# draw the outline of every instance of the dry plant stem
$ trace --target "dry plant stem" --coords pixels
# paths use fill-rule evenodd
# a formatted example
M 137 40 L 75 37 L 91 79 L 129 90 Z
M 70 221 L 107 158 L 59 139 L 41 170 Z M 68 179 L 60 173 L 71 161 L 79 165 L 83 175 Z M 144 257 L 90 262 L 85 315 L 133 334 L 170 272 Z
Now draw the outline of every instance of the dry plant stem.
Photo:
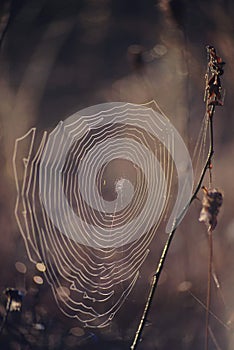
M 211 328 L 209 326 L 209 333 L 214 345 L 216 349 L 217 350 L 222 350 L 219 345 L 213 332 Z
M 165 245 L 158 264 L 157 269 L 153 277 L 150 290 L 149 293 L 141 319 L 132 344 L 130 350 L 135 350 L 139 341 L 140 341 L 141 337 L 145 324 L 147 320 L 147 316 L 150 310 L 151 305 L 153 301 L 153 299 L 158 283 L 160 276 L 164 266 L 165 261 L 168 251 L 176 230 L 176 227 L 169 235 L 167 241 Z
M 132 344 L 130 349 L 135 350 L 140 340 L 147 318 L 154 296 L 155 292 L 157 288 L 159 279 L 164 266 L 165 260 L 172 241 L 177 227 L 175 227 L 169 234 L 169 235 L 163 250 L 155 273 L 153 278 L 148 296 L 143 313 Z M 205 164 L 203 168 L 197 185 L 194 191 L 188 204 L 184 209 L 181 215 L 186 211 L 193 201 L 197 196 L 197 194 L 201 188 L 203 181 L 207 171 L 210 167 L 213 154 L 214 154 L 213 131 L 213 117 L 215 109 L 215 105 L 207 106 L 207 118 L 209 118 L 209 123 L 210 143 L 209 150 Z M 209 316 L 209 308 L 207 311 L 207 319 Z
M 196 189 L 195 189 L 190 201 L 189 204 L 190 205 L 197 196 L 198 193 L 201 188 L 203 180 L 206 174 L 208 168 L 209 169 L 211 164 L 213 153 L 214 155 L 214 149 L 213 130 L 213 117 L 215 109 L 215 107 L 216 106 L 212 105 L 210 110 L 208 114 L 207 112 L 207 118 L 209 118 L 209 127 L 210 141 L 210 145 L 209 150 L 206 161 L 201 173 Z
M 161 255 L 160 260 L 157 266 L 157 269 L 153 277 L 149 293 L 141 319 L 132 344 L 131 346 L 131 350 L 135 350 L 139 341 L 140 341 L 141 337 L 147 318 L 153 299 L 158 283 L 161 273 L 163 269 L 166 257 L 175 233 L 176 232 L 176 228 L 170 232 L 167 240 Z M 214 151 L 213 138 L 213 115 L 215 110 L 215 106 L 213 104 L 208 115 L 209 116 L 210 144 L 209 150 L 208 154 L 207 159 L 201 173 L 198 183 L 188 204 L 189 207 L 193 201 L 196 197 L 202 185 L 203 180 L 207 171 L 210 167 L 211 162 Z M 209 316 L 209 308 L 207 312 Z M 183 210 L 187 210 L 187 207 Z
M 207 287 L 207 291 L 206 310 L 206 317 L 205 336 L 205 350 L 208 350 L 209 344 L 209 324 L 210 314 L 211 294 L 211 281 L 212 271 L 213 251 L 213 237 L 211 228 L 209 228 L 207 232 L 208 233 L 209 245 L 209 255 L 208 270 Z

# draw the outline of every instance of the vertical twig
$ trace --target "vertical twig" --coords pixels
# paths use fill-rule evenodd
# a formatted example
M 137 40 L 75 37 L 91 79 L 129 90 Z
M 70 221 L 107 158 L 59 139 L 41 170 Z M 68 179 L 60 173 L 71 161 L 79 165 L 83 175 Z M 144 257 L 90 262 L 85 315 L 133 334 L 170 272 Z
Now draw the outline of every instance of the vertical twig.
M 221 84 L 220 77 L 223 73 L 223 65 L 225 64 L 221 58 L 216 55 L 216 51 L 213 47 L 209 46 L 207 47 L 208 57 L 208 63 L 206 77 L 205 102 L 206 102 L 206 114 L 209 119 L 210 129 L 210 154 L 211 154 L 207 167 L 209 170 L 209 188 L 213 187 L 212 186 L 212 157 L 214 152 L 213 129 L 213 117 L 215 109 L 215 106 L 222 106 L 223 102 L 221 99 Z M 209 335 L 210 331 L 209 324 L 210 315 L 211 293 L 211 280 L 213 269 L 213 230 L 216 225 L 216 211 L 221 202 L 213 203 L 217 201 L 213 195 L 209 200 L 210 192 L 206 190 L 206 194 L 207 198 L 205 201 L 205 206 L 209 206 L 207 216 L 208 222 L 208 227 L 207 234 L 208 232 L 209 251 L 208 268 L 207 287 L 206 310 L 205 337 L 205 350 L 208 350 L 209 346 Z M 207 209 L 204 207 L 203 211 Z M 216 207 L 216 210 L 213 209 Z
M 211 294 L 211 280 L 212 272 L 213 252 L 213 237 L 212 233 L 213 233 L 211 228 L 208 228 L 207 234 L 208 232 L 209 246 L 209 253 L 208 270 L 207 289 L 206 309 L 206 317 L 205 336 L 205 350 L 208 350 L 209 344 L 209 324 L 210 314 Z
M 223 68 L 224 63 L 221 58 L 218 57 L 214 48 L 210 46 L 207 46 L 208 60 L 205 91 L 206 113 L 209 122 L 210 138 L 210 144 L 207 158 L 196 187 L 187 206 L 182 211 L 181 216 L 186 211 L 196 197 L 202 185 L 206 173 L 208 169 L 211 169 L 211 161 L 214 153 L 213 130 L 213 116 L 215 111 L 215 107 L 222 105 L 221 96 L 221 84 L 219 76 L 223 74 Z M 143 313 L 130 349 L 135 350 L 141 338 L 150 308 L 151 307 L 160 276 L 164 266 L 165 260 L 177 228 L 175 224 L 175 228 L 169 233 L 168 238 L 164 247 L 155 273 L 152 280 L 150 289 Z M 211 267 L 211 277 L 212 271 L 212 251 L 210 248 L 210 258 L 211 260 L 209 270 Z M 209 329 L 209 308 L 207 311 L 207 329 Z M 207 304 L 210 303 L 210 298 L 207 293 Z M 212 75 L 210 80 L 208 74 L 210 70 Z M 210 286 L 209 278 L 208 282 Z M 211 181 L 211 174 L 210 179 Z
M 206 311 L 205 337 L 205 350 L 208 350 L 210 329 L 209 324 L 210 307 L 211 301 L 211 278 L 214 278 L 213 265 L 213 230 L 215 229 L 217 222 L 217 216 L 223 200 L 223 197 L 221 192 L 214 188 L 207 189 L 207 188 L 203 186 L 203 191 L 204 193 L 202 201 L 202 209 L 200 215 L 199 221 L 201 221 L 205 223 L 207 227 L 208 240 L 209 246 L 208 272 L 207 287 Z
M 131 350 L 135 350 L 141 338 L 142 333 L 147 319 L 147 316 L 150 310 L 151 305 L 153 301 L 153 299 L 158 283 L 165 261 L 168 251 L 176 230 L 176 228 L 172 231 L 171 231 L 168 237 L 167 241 L 165 245 L 158 264 L 157 269 L 153 277 L 150 290 L 141 319 L 132 344 L 131 346 Z

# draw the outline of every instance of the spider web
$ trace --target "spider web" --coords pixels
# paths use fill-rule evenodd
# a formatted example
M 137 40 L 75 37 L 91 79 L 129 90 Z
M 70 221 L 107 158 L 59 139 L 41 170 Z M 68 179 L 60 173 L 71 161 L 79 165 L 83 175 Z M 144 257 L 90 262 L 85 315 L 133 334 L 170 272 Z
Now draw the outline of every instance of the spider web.
M 39 136 L 36 128 L 32 128 L 27 134 L 16 140 L 13 158 L 13 162 L 17 193 L 15 213 L 20 231 L 24 239 L 29 259 L 36 263 L 41 260 L 46 267 L 45 274 L 59 308 L 69 317 L 77 318 L 85 327 L 106 327 L 129 295 L 139 276 L 139 271 L 149 252 L 149 246 L 161 221 L 166 218 L 169 202 L 174 201 L 170 215 L 167 221 L 166 232 L 169 232 L 179 224 L 191 196 L 193 185 L 192 165 L 187 149 L 178 133 L 166 117 L 155 110 L 155 104 L 139 105 L 127 103 L 106 103 L 85 109 L 60 122 L 50 134 L 45 131 L 38 143 Z M 173 173 L 176 168 L 177 194 L 176 200 L 171 197 Z

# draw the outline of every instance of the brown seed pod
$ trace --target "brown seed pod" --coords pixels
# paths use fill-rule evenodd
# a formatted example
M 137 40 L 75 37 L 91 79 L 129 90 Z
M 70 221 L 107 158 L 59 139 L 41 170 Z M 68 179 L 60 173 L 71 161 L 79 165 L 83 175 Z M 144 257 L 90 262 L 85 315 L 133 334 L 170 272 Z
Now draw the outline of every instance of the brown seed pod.
M 199 219 L 200 222 L 204 222 L 207 226 L 209 230 L 214 230 L 217 224 L 217 216 L 219 212 L 219 210 L 223 202 L 223 197 L 222 193 L 218 190 L 214 188 L 215 189 L 208 189 L 204 186 L 202 187 L 203 191 L 202 208 Z

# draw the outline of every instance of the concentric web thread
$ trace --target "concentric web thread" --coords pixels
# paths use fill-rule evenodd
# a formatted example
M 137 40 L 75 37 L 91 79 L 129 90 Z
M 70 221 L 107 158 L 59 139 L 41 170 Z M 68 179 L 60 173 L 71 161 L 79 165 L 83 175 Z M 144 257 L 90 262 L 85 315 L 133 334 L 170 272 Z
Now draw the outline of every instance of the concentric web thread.
M 15 211 L 17 221 L 25 242 L 29 258 L 35 262 L 41 261 L 45 264 L 47 281 L 51 286 L 59 308 L 69 317 L 75 317 L 87 327 L 104 327 L 108 325 L 131 291 L 139 275 L 139 271 L 149 252 L 149 246 L 168 207 L 171 192 L 173 172 L 177 175 L 177 193 L 166 227 L 167 233 L 177 226 L 182 219 L 193 189 L 193 176 L 191 160 L 183 140 L 167 118 L 154 110 L 154 104 L 138 105 L 127 103 L 106 103 L 85 109 L 60 122 L 50 134 L 44 133 L 39 143 L 36 128 L 31 129 L 26 135 L 16 140 L 13 159 L 17 193 L 17 199 Z

